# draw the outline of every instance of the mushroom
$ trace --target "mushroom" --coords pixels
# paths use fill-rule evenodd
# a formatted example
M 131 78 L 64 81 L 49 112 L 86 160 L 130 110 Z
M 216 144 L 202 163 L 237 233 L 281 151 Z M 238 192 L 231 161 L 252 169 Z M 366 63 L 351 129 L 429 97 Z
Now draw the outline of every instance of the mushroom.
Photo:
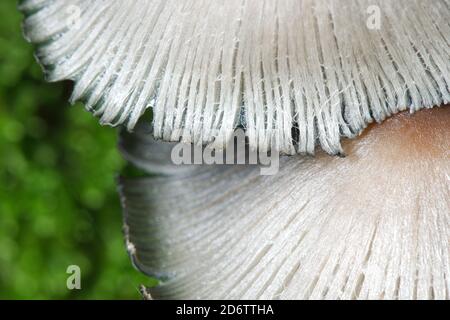
M 127 248 L 137 269 L 160 280 L 160 286 L 145 291 L 146 297 L 162 298 L 271 299 L 448 299 L 450 290 L 450 255 L 449 108 L 418 111 L 450 103 L 450 63 L 450 9 L 448 0 L 436 0 L 432 6 L 422 0 L 356 1 L 306 0 L 109 0 L 24 0 L 19 7 L 27 15 L 24 23 L 25 37 L 37 45 L 36 55 L 50 81 L 74 80 L 73 101 L 80 100 L 105 124 L 123 127 L 120 144 L 124 158 L 147 173 L 141 178 L 120 178 Z M 176 166 L 170 159 L 177 142 L 232 153 L 227 146 L 239 128 L 245 129 L 246 151 L 281 153 L 279 173 L 263 177 L 258 165 L 206 165 Z M 152 122 L 141 116 L 150 108 L 152 113 Z

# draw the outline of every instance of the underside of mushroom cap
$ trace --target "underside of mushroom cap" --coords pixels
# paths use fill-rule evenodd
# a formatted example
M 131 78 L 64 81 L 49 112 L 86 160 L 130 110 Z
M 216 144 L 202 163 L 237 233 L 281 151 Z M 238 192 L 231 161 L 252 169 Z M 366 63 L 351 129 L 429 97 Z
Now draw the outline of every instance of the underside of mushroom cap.
M 413 115 L 401 114 L 369 130 L 363 138 L 344 142 L 345 148 L 351 151 L 346 159 L 319 154 L 315 158 L 299 156 L 282 157 L 279 174 L 272 176 L 261 176 L 256 166 L 197 166 L 170 168 L 170 154 L 166 154 L 166 165 L 141 148 L 135 148 L 135 143 L 166 153 L 166 146 L 138 127 L 134 134 L 123 133 L 121 148 L 126 158 L 145 171 L 154 170 L 165 173 L 158 176 L 120 179 L 120 188 L 125 217 L 125 229 L 130 256 L 138 269 L 161 280 L 160 285 L 148 291 L 154 299 L 417 299 L 450 299 L 450 157 L 450 106 L 442 109 L 421 111 Z
M 358 0 L 354 1 L 302 0 L 245 1 L 241 0 L 23 0 L 19 6 L 26 16 L 24 27 L 26 37 L 37 46 L 36 55 L 51 81 L 69 79 L 75 82 L 72 100 L 80 100 L 107 125 L 125 124 L 131 130 L 145 111 L 151 107 L 153 111 L 153 135 L 159 139 L 200 144 L 225 144 L 238 126 L 245 129 L 251 148 L 263 150 L 274 149 L 286 154 L 313 153 L 317 145 L 330 154 L 342 154 L 341 139 L 355 137 L 373 121 L 379 122 L 396 113 L 407 109 L 413 112 L 450 102 L 450 24 L 450 9 L 448 0 L 423 1 L 419 0 Z

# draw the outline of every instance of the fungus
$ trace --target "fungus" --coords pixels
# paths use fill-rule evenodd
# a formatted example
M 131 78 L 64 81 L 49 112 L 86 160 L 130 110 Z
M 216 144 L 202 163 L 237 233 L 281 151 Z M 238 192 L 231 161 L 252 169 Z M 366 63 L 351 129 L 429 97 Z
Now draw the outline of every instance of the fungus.
M 73 80 L 75 84 L 71 101 L 81 100 L 105 124 L 122 127 L 120 147 L 126 160 L 153 176 L 120 179 L 127 245 L 136 268 L 161 280 L 160 286 L 142 291 L 154 298 L 313 299 L 448 299 L 450 290 L 450 260 L 449 107 L 414 113 L 421 110 L 450 103 L 450 3 L 446 0 L 434 0 L 433 5 L 421 0 L 368 1 L 294 0 L 108 0 L 24 0 L 19 7 L 25 14 L 24 35 L 37 46 L 36 55 L 50 81 Z M 244 128 L 248 150 L 281 152 L 279 173 L 272 176 L 261 176 L 257 165 L 176 166 L 170 160 L 170 150 L 176 141 L 223 150 L 238 128 Z M 149 109 L 153 112 L 151 123 L 141 116 Z

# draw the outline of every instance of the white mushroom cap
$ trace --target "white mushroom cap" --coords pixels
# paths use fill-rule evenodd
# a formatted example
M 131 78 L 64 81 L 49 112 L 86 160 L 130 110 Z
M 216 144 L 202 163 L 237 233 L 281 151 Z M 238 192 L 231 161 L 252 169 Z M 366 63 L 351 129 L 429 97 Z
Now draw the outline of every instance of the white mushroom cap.
M 24 0 L 20 7 L 26 14 L 25 33 L 29 40 L 38 45 L 37 56 L 47 71 L 49 80 L 71 79 L 76 82 L 72 100 L 81 100 L 106 124 L 126 124 L 131 130 L 148 107 L 153 107 L 154 136 L 165 140 L 191 142 L 198 144 L 227 141 L 237 126 L 245 127 L 251 148 L 267 149 L 274 148 L 286 154 L 313 153 L 317 143 L 329 154 L 342 154 L 341 137 L 354 138 L 372 121 L 380 121 L 404 109 L 415 110 L 450 103 L 449 24 L 450 11 L 447 0 L 436 0 L 432 4 L 418 0 L 361 0 L 353 1 L 301 0 L 245 1 L 237 0 Z

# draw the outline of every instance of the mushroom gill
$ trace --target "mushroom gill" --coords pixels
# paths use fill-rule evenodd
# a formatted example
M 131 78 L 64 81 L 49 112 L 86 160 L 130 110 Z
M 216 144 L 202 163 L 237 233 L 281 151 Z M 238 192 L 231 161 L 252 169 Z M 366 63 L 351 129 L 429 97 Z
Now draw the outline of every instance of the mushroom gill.
M 147 172 L 165 172 L 157 176 L 121 179 L 120 184 L 128 246 L 132 259 L 139 270 L 162 281 L 159 287 L 149 289 L 149 293 L 156 299 L 421 299 L 450 299 L 450 140 L 450 107 L 428 111 L 420 111 L 414 115 L 402 114 L 370 129 L 362 138 L 343 143 L 350 156 L 344 158 L 331 157 L 322 153 L 314 158 L 299 156 L 283 157 L 280 162 L 280 172 L 273 176 L 261 176 L 257 166 L 202 166 L 178 167 L 171 165 L 167 145 L 157 141 L 140 126 L 135 134 L 122 133 L 121 147 L 126 158 Z M 144 152 L 150 144 L 159 155 L 166 153 L 167 164 L 153 160 L 154 153 Z M 135 142 L 142 146 L 136 149 Z

